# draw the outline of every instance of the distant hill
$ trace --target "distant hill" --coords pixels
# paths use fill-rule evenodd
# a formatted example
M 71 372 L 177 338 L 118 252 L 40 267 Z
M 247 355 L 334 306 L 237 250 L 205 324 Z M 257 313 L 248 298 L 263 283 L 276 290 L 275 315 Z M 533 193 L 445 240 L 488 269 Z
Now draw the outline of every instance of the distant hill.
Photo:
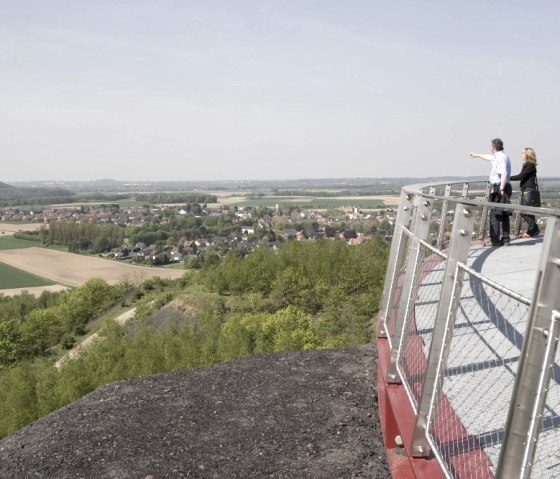
M 43 187 L 35 188 L 13 186 L 0 181 L 0 207 L 27 205 L 38 205 L 59 202 L 68 202 L 75 194 L 67 189 L 59 188 L 47 188 Z
M 278 180 L 196 181 L 179 180 L 173 181 L 121 181 L 106 178 L 86 181 L 50 180 L 23 181 L 13 182 L 13 186 L 0 182 L 0 206 L 6 206 L 5 199 L 17 198 L 16 189 L 25 197 L 31 193 L 30 198 L 51 198 L 45 202 L 34 201 L 33 204 L 40 204 L 88 201 L 96 200 L 109 202 L 127 198 L 138 193 L 201 192 L 223 191 L 230 192 L 261 192 L 265 195 L 301 195 L 303 191 L 317 193 L 322 190 L 331 192 L 331 196 L 378 195 L 390 194 L 398 197 L 401 188 L 406 185 L 440 182 L 458 183 L 478 181 L 485 182 L 487 177 L 480 176 L 476 177 L 412 177 L 392 178 L 388 177 L 370 178 L 326 178 Z M 557 190 L 560 178 L 542 178 L 541 185 L 548 191 Z M 52 196 L 63 196 L 59 201 L 53 201 Z M 13 205 L 26 204 L 22 202 Z
M 10 189 L 12 190 L 17 188 L 13 186 L 2 182 L 0 182 L 0 192 L 4 190 L 8 190 Z

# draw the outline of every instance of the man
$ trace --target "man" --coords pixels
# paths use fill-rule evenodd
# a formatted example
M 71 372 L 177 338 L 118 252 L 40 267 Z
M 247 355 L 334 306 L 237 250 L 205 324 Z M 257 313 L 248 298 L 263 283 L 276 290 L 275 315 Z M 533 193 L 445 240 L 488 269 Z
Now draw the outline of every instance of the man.
M 492 167 L 489 179 L 492 187 L 489 201 L 499 203 L 506 194 L 508 199 L 513 191 L 510 183 L 511 167 L 510 159 L 503 150 L 503 142 L 500 138 L 496 138 L 491 141 L 491 148 L 492 154 L 469 153 L 471 158 L 479 158 L 491 162 Z M 504 245 L 509 246 L 510 242 L 510 222 L 508 213 L 499 209 L 492 209 L 490 212 L 490 237 L 492 246 L 500 246 Z M 500 226 L 501 225 L 502 234 L 500 238 Z

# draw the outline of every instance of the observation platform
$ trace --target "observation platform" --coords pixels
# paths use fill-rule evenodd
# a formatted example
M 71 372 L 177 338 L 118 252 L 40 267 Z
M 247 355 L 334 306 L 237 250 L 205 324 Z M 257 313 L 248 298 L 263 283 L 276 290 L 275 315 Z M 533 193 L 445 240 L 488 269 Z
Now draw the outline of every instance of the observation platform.
M 442 195 L 442 185 L 413 185 L 403 188 L 392 243 L 378 327 L 378 388 L 380 413 L 386 449 L 394 478 L 508 479 L 560 478 L 560 230 L 560 213 L 559 209 L 506 205 L 503 209 L 516 214 L 535 214 L 545 235 L 535 238 L 512 237 L 510 246 L 487 247 L 474 238 L 484 238 L 490 214 L 496 214 L 495 205 L 486 201 L 466 183 L 462 185 L 447 184 Z
M 492 280 L 511 290 L 516 292 L 528 298 L 532 297 L 535 281 L 536 266 L 539 262 L 543 240 L 542 236 L 524 239 L 512 236 L 510 246 L 496 247 L 486 247 L 479 243 L 473 244 L 469 251 L 469 259 L 467 264 L 487 278 Z

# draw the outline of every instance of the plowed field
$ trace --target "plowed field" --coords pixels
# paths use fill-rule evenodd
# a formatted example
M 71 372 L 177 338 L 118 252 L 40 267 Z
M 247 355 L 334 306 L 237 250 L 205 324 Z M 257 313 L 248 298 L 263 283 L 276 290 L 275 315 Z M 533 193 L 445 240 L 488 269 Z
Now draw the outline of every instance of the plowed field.
M 172 279 L 181 277 L 185 271 L 160 268 L 155 268 L 130 265 L 95 257 L 85 256 L 42 248 L 33 247 L 29 248 L 0 251 L 0 261 L 17 268 L 68 286 L 79 286 L 92 277 L 99 277 L 105 279 L 108 283 L 113 284 L 126 280 L 133 282 L 141 281 L 153 276 Z

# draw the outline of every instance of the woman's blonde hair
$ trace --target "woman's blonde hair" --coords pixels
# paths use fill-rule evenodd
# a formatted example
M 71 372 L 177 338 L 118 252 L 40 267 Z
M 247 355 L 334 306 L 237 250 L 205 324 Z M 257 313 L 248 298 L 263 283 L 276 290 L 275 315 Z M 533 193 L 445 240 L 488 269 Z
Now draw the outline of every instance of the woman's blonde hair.
M 522 154 L 525 161 L 532 164 L 537 165 L 537 159 L 536 154 L 533 148 L 527 147 L 525 149 L 524 147 Z

